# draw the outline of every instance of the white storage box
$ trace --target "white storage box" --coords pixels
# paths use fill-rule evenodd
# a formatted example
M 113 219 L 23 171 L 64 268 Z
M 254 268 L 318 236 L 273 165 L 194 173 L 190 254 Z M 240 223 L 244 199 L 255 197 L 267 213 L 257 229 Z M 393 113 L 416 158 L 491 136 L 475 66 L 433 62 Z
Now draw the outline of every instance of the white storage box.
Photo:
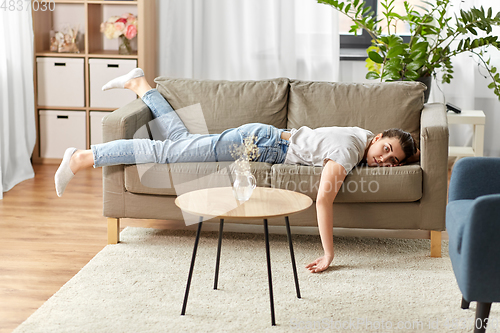
M 112 112 L 98 111 L 91 111 L 90 114 L 90 144 L 93 145 L 103 143 L 102 132 L 102 120 L 105 116 L 110 114 Z
M 127 104 L 137 98 L 136 94 L 129 90 L 117 89 L 102 91 L 102 86 L 111 80 L 119 76 L 126 74 L 133 69 L 137 67 L 137 60 L 95 59 L 89 59 L 90 77 L 90 107 L 107 108 L 118 108 Z
M 62 158 L 66 149 L 70 147 L 75 147 L 79 149 L 86 149 L 86 111 L 44 110 L 39 111 L 40 141 L 40 157 L 45 158 Z
M 84 58 L 41 57 L 37 57 L 37 78 L 38 100 L 38 105 L 43 106 L 85 107 L 84 68 Z

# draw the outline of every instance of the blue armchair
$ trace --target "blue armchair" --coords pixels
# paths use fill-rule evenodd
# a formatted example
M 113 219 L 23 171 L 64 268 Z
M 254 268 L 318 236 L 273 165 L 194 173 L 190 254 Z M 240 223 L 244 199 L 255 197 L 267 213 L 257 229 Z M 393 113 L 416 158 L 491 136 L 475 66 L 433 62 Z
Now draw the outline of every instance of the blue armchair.
M 449 237 L 449 249 L 450 257 L 458 285 L 462 294 L 462 308 L 467 309 L 471 301 L 477 301 L 476 312 L 476 323 L 475 332 L 484 332 L 492 302 L 500 302 L 500 158 L 476 157 L 468 157 L 459 160 L 455 165 L 450 179 L 448 203 L 446 211 L 446 226 Z

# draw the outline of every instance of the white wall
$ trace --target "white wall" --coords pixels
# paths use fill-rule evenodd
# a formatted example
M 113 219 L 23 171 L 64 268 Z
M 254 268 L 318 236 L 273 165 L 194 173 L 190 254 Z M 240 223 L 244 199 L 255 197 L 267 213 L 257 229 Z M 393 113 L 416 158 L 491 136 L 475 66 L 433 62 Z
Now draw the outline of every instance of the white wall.
M 340 62 L 340 82 L 358 82 L 373 83 L 378 81 L 373 80 L 369 80 L 365 78 L 367 71 L 365 65 L 365 61 L 344 61 L 344 60 Z

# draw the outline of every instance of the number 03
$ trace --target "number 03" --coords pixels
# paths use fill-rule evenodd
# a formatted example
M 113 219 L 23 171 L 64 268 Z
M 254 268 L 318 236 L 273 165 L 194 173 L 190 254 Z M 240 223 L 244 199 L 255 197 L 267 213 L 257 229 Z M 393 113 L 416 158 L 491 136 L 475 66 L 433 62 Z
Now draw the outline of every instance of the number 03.
M 49 10 L 50 11 L 54 11 L 55 9 L 55 2 L 52 0 L 47 1 L 43 0 L 41 0 L 43 1 L 33 0 L 32 7 L 33 10 L 36 11 L 45 11 Z

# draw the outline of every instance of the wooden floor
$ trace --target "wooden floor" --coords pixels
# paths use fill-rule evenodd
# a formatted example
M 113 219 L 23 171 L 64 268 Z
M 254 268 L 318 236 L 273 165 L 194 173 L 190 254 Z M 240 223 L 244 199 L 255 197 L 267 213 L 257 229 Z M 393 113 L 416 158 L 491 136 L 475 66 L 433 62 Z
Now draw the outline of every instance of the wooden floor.
M 77 273 L 94 256 L 106 245 L 107 236 L 107 221 L 102 215 L 102 169 L 91 169 L 83 171 L 76 176 L 69 185 L 63 197 L 57 197 L 53 180 L 57 165 L 34 165 L 36 177 L 22 182 L 6 193 L 0 204 L 0 333 L 11 332 Z M 124 219 L 120 227 L 134 226 L 175 229 L 185 227 L 182 223 L 158 220 L 144 220 Z
M 58 165 L 34 165 L 36 175 L 34 179 L 26 180 L 4 194 L 4 198 L 0 202 L 0 333 L 11 332 L 77 273 L 94 256 L 107 244 L 107 220 L 102 215 L 102 169 L 91 169 L 83 171 L 74 178 L 61 199 L 56 195 L 53 178 Z M 125 219 L 121 227 L 136 226 L 164 228 L 180 228 L 179 223 L 157 220 L 141 220 Z

